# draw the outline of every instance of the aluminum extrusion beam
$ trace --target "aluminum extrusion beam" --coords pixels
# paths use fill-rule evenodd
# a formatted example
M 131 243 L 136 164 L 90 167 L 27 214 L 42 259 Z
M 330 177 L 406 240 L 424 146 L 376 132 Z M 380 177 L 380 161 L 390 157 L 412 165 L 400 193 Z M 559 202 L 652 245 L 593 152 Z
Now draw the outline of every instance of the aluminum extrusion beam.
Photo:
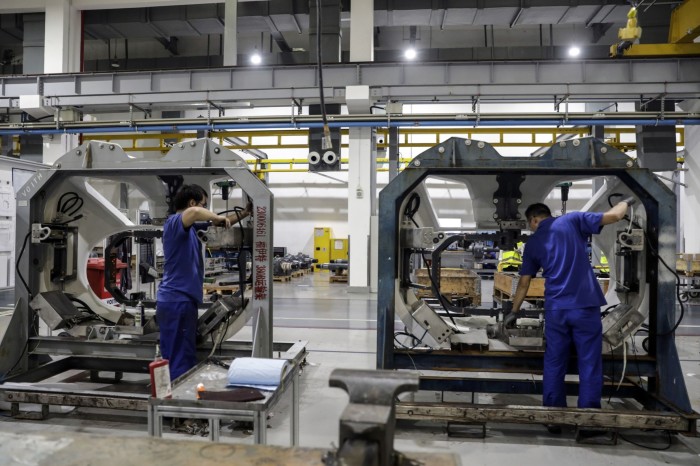
M 324 76 L 326 99 L 344 101 L 346 85 L 368 85 L 373 99 L 413 100 L 435 99 L 448 101 L 478 96 L 483 100 L 514 100 L 551 102 L 553 96 L 568 96 L 569 101 L 599 99 L 616 101 L 638 99 L 640 95 L 664 95 L 679 98 L 692 98 L 700 96 L 700 59 L 648 59 L 650 60 L 498 62 L 450 62 L 417 64 L 395 63 L 373 63 L 325 65 Z M 85 112 L 130 105 L 177 106 L 200 102 L 255 102 L 257 106 L 288 104 L 291 99 L 305 99 L 316 103 L 318 96 L 316 67 L 310 65 L 233 68 L 25 76 L 0 77 L 0 108 L 18 108 L 20 95 L 43 95 L 45 106 L 81 106 Z

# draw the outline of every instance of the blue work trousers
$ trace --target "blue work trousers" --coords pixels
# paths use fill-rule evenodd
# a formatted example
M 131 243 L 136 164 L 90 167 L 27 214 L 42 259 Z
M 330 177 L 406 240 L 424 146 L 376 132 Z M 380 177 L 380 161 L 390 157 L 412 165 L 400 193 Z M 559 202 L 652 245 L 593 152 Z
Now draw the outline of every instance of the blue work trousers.
M 198 315 L 197 305 L 194 301 L 176 302 L 164 302 L 158 301 L 157 306 L 156 316 L 160 331 L 160 345 L 163 358 L 169 360 L 170 378 L 174 380 L 197 364 L 196 349 L 196 335 Z
M 567 407 L 566 398 L 565 377 L 570 356 L 571 342 L 575 345 L 578 359 L 579 379 L 579 387 L 578 408 L 600 408 L 603 382 L 602 359 L 602 325 L 599 307 L 590 308 L 561 310 L 547 310 L 545 318 L 545 332 L 546 346 L 544 358 L 543 406 Z

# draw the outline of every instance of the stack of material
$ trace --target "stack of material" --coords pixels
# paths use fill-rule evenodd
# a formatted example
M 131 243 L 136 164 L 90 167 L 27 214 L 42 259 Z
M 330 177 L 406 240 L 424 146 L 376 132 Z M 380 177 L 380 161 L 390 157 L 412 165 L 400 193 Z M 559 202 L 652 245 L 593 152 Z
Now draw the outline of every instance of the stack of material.
M 457 268 L 441 268 L 440 273 L 440 292 L 451 299 L 465 297 L 470 299 L 477 306 L 481 304 L 481 279 L 477 274 L 469 270 Z M 416 282 L 420 285 L 430 287 L 430 278 L 427 269 L 420 269 L 416 271 Z M 416 290 L 416 295 L 421 298 L 426 297 L 434 297 L 431 289 Z

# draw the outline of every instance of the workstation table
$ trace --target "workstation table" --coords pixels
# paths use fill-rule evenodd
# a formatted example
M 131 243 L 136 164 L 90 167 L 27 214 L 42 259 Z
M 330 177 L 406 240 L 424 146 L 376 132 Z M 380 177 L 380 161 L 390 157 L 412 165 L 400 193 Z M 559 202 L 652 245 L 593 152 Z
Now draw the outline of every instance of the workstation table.
M 162 437 L 163 417 L 170 417 L 204 419 L 209 420 L 209 440 L 219 442 L 220 419 L 253 419 L 254 444 L 266 444 L 267 424 L 267 415 L 277 404 L 291 386 L 290 443 L 292 447 L 298 445 L 299 435 L 299 384 L 300 362 L 296 360 L 289 360 L 289 365 L 278 386 L 274 391 L 261 391 L 265 398 L 257 401 L 231 401 L 197 400 L 197 384 L 202 383 L 207 391 L 224 391 L 228 382 L 228 370 L 218 365 L 204 361 L 177 379 L 174 384 L 172 398 L 168 399 L 150 398 L 148 404 L 148 435 Z

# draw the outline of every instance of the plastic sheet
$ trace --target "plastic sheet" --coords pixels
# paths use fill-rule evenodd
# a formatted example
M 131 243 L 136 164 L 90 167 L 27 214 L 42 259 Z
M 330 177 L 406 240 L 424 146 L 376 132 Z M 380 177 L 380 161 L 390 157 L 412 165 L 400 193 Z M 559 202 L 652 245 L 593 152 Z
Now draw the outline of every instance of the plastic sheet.
M 228 371 L 228 387 L 239 386 L 257 388 L 263 390 L 275 390 L 283 379 L 290 368 L 290 364 L 288 360 L 280 359 L 273 359 L 244 357 L 234 359 Z

